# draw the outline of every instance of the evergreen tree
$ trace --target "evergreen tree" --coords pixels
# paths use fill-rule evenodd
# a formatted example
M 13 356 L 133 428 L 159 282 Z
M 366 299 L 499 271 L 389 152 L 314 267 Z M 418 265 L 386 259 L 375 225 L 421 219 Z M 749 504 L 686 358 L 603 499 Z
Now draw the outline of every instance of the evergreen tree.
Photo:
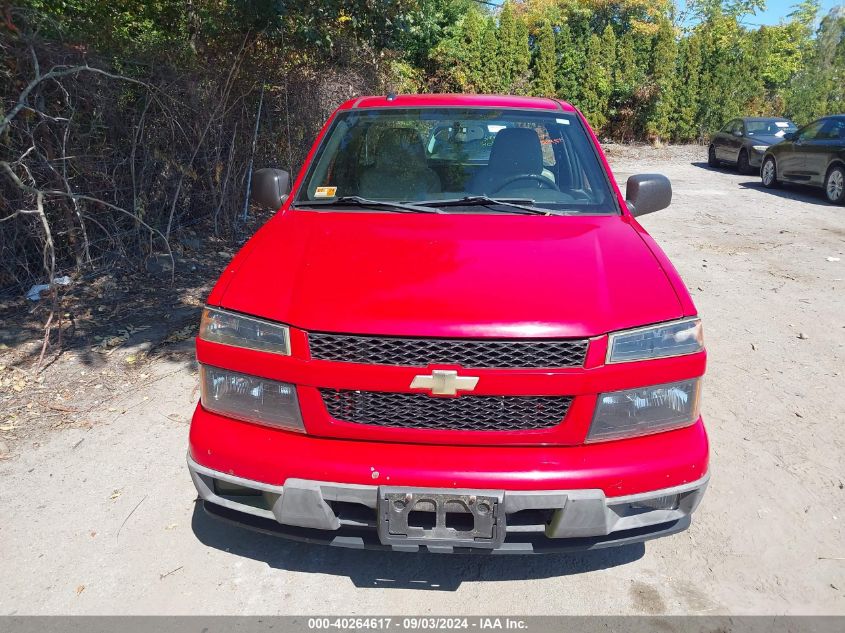
M 588 41 L 582 86 L 582 92 L 580 101 L 576 103 L 597 133 L 601 131 L 607 121 L 606 115 L 608 102 L 609 88 L 609 81 L 604 64 L 602 40 L 598 35 L 592 34 Z
M 675 135 L 679 141 L 692 141 L 697 139 L 700 134 L 699 121 L 698 122 L 700 77 L 702 69 L 701 42 L 698 34 L 694 34 L 682 40 L 679 52 L 679 88 L 676 93 L 676 116 L 674 121 Z
M 500 74 L 502 87 L 509 93 L 516 77 L 518 64 L 518 38 L 516 20 L 511 2 L 507 1 L 503 4 L 499 19 L 498 34 L 498 69 Z
M 616 61 L 614 68 L 612 101 L 619 106 L 630 102 L 636 90 L 641 84 L 644 78 L 640 67 L 637 62 L 637 57 L 634 47 L 635 37 L 630 33 L 622 36 L 618 41 Z
M 649 138 L 655 141 L 694 141 L 713 133 L 728 120 L 742 114 L 788 115 L 802 123 L 845 106 L 845 10 L 835 10 L 821 21 L 819 30 L 814 33 L 819 0 L 802 0 L 784 23 L 760 28 L 744 25 L 741 19 L 761 6 L 761 0 L 697 0 L 691 4 L 697 23 L 679 37 L 673 24 L 673 8 L 664 0 L 506 0 L 495 19 L 471 0 L 422 0 L 443 15 L 455 9 L 461 17 L 448 26 L 429 59 L 432 68 L 418 69 L 436 89 L 559 96 L 581 108 L 598 131 L 618 139 Z
M 555 38 L 555 48 L 557 60 L 556 75 L 556 85 L 557 95 L 563 99 L 576 104 L 582 101 L 582 80 L 586 58 L 586 49 L 574 40 L 569 24 L 564 24 L 560 28 Z
M 656 36 L 652 55 L 651 78 L 652 87 L 654 92 L 646 120 L 646 131 L 650 138 L 658 142 L 668 140 L 672 132 L 672 116 L 675 105 L 674 87 L 676 71 L 676 46 L 674 28 L 669 20 L 664 20 L 661 24 Z
M 610 102 L 610 108 L 614 113 L 615 120 L 614 125 L 615 134 L 622 140 L 629 140 L 638 134 L 637 115 L 639 106 L 638 96 L 644 80 L 645 74 L 638 63 L 637 54 L 635 48 L 636 36 L 630 32 L 623 35 L 618 41 L 616 61 L 614 69 Z
M 497 35 L 497 28 L 492 19 L 487 18 L 482 37 L 480 80 L 477 85 L 480 92 L 489 93 L 497 93 L 502 91 L 504 86 L 500 65 L 499 39 Z
M 537 49 L 534 66 L 534 73 L 533 94 L 538 96 L 555 97 L 555 71 L 556 57 L 554 32 L 550 23 L 546 22 L 542 27 L 537 38 Z
M 462 38 L 461 55 L 458 65 L 463 67 L 466 78 L 464 90 L 479 92 L 482 81 L 482 42 L 485 24 L 483 18 L 477 9 L 470 7 L 462 22 L 461 34 Z
M 530 93 L 531 81 L 531 54 L 529 46 L 529 34 L 528 27 L 524 20 L 520 19 L 515 22 L 515 37 L 512 43 L 512 48 L 511 57 L 513 66 L 512 77 L 512 90 L 513 94 L 526 95 Z
M 616 104 L 612 102 L 611 98 L 614 90 L 614 81 L 617 58 L 617 41 L 615 31 L 609 23 L 603 30 L 601 38 L 601 56 L 603 73 L 600 98 L 605 110 L 605 116 L 611 121 L 615 120 L 617 115 Z

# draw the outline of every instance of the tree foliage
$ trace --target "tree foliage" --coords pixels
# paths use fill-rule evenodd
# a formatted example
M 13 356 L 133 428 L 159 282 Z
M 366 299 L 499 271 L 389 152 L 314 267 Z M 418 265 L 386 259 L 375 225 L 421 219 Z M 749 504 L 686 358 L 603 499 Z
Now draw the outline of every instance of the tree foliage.
M 749 17 L 764 5 L 761 0 L 508 0 L 503 4 L 469 0 L 20 0 L 4 3 L 0 20 L 0 238 L 0 288 L 52 279 L 56 267 L 91 269 L 114 258 L 153 257 L 187 226 L 209 220 L 218 235 L 236 234 L 242 220 L 254 130 L 258 130 L 255 163 L 298 168 L 322 122 L 340 101 L 362 94 L 389 91 L 445 91 L 536 95 L 567 100 L 582 110 L 602 139 L 701 142 L 731 118 L 744 114 L 785 115 L 802 124 L 829 113 L 845 111 L 845 7 L 820 15 L 818 0 L 801 0 L 780 24 L 758 28 Z
M 555 81 L 556 54 L 554 33 L 550 23 L 546 22 L 541 28 L 536 40 L 536 47 L 535 60 L 533 69 L 534 81 L 532 88 L 533 94 L 540 96 L 552 97 L 556 96 Z
M 663 0 L 508 0 L 497 13 L 470 9 L 463 23 L 472 12 L 487 28 L 448 30 L 433 58 L 446 81 L 433 83 L 432 89 L 467 90 L 556 96 L 577 105 L 603 135 L 626 139 L 690 141 L 705 138 L 731 118 L 742 114 L 787 115 L 801 124 L 823 114 L 843 110 L 843 47 L 845 11 L 839 9 L 818 21 L 818 0 L 802 0 L 780 24 L 761 27 L 745 26 L 746 18 L 763 7 L 763 0 L 698 0 L 687 2 L 684 15 L 675 14 L 675 3 Z M 531 50 L 531 65 L 526 65 L 526 48 Z
M 402 89 L 544 95 L 566 99 L 582 109 L 601 134 L 623 138 L 688 141 L 703 138 L 732 117 L 747 113 L 791 116 L 801 123 L 823 114 L 845 109 L 845 9 L 839 8 L 822 17 L 818 0 L 800 0 L 781 23 L 764 27 L 748 26 L 765 0 L 689 0 L 679 6 L 670 0 L 508 0 L 499 5 L 468 0 L 314 0 L 304 3 L 281 0 L 23 0 L 17 3 L 30 12 L 42 35 L 112 56 L 118 64 L 164 62 L 181 69 L 258 42 L 268 58 L 275 56 L 280 64 L 319 70 L 321 63 L 344 63 L 364 57 L 384 67 Z

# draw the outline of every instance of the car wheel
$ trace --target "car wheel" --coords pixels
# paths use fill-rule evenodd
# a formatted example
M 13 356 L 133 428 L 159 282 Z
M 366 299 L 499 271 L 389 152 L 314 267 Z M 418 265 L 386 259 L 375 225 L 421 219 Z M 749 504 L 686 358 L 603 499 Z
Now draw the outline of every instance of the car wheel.
M 737 163 L 737 167 L 740 174 L 750 174 L 752 170 L 750 165 L 747 151 L 744 149 L 740 152 Z
M 769 188 L 776 188 L 780 184 L 777 178 L 776 162 L 773 157 L 769 156 L 764 160 L 761 172 L 761 177 L 764 187 Z
M 845 204 L 845 167 L 838 165 L 831 168 L 826 176 L 825 185 L 825 192 L 828 200 L 835 204 Z
M 708 150 L 708 166 L 715 168 L 720 166 L 720 161 L 716 157 L 715 148 L 711 145 Z

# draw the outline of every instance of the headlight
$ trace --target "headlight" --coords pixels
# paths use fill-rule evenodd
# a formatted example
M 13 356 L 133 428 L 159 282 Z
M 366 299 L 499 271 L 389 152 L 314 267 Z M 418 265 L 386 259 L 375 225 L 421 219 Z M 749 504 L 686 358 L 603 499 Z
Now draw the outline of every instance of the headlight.
M 621 391 L 606 393 L 599 395 L 594 415 L 586 442 L 593 442 L 632 437 L 680 428 L 690 425 L 698 419 L 699 411 L 700 379 L 696 378 L 679 382 Z
M 201 404 L 207 410 L 237 419 L 285 429 L 304 432 L 295 385 L 266 379 L 203 365 L 200 369 L 201 375 Z
M 683 355 L 699 352 L 703 349 L 703 332 L 699 317 L 609 334 L 607 363 L 625 362 Z
M 768 148 L 770 146 L 764 145 L 755 145 L 751 147 L 756 151 L 759 152 L 765 152 Z
M 204 308 L 202 315 L 199 333 L 200 339 L 232 346 L 281 354 L 290 355 L 289 336 L 289 328 L 283 325 L 214 308 Z

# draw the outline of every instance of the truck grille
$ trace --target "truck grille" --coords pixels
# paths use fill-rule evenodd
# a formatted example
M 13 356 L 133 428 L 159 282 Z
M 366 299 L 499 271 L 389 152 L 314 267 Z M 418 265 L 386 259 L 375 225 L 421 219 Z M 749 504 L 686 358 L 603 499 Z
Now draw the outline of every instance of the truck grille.
M 558 368 L 583 366 L 588 346 L 588 339 L 520 340 L 437 339 L 385 337 L 321 333 L 309 333 L 309 344 L 312 358 L 326 360 L 366 364 L 411 366 L 426 367 L 432 364 L 453 364 L 468 368 Z
M 465 396 L 457 398 L 437 398 L 415 393 L 396 393 L 325 389 L 320 389 L 323 401 L 330 415 L 340 421 L 401 428 L 475 431 L 520 431 L 549 428 L 558 424 L 564 419 L 572 401 L 570 396 Z

